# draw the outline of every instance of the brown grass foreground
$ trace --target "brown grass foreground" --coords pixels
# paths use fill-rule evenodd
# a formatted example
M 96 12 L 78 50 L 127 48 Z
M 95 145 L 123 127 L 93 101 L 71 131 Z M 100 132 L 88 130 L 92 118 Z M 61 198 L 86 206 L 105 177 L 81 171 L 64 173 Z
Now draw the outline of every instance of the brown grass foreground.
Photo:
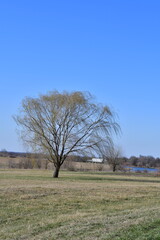
M 52 171 L 42 170 L 0 170 L 0 199 L 1 203 L 0 216 L 0 239 L 12 239 L 47 240 L 71 239 L 74 240 L 82 239 L 91 240 L 106 240 L 145 239 L 160 239 L 160 178 L 144 176 L 127 176 L 108 173 L 95 173 L 61 172 L 59 179 L 52 179 Z

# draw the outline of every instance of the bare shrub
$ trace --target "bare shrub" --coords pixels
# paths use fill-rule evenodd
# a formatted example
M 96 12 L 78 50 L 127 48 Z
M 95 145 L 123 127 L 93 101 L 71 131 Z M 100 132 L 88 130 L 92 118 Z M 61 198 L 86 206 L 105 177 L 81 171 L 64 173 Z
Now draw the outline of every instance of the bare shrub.
M 16 167 L 14 161 L 10 159 L 8 165 L 9 168 L 15 168 Z
M 160 177 L 160 171 L 157 171 L 155 174 L 156 177 Z
M 64 164 L 63 168 L 69 171 L 76 171 L 77 170 L 76 167 L 76 163 L 69 159 L 67 159 L 64 163 Z
M 95 166 L 95 171 L 103 171 L 104 165 L 105 164 L 99 163 L 101 164 L 96 163 Z

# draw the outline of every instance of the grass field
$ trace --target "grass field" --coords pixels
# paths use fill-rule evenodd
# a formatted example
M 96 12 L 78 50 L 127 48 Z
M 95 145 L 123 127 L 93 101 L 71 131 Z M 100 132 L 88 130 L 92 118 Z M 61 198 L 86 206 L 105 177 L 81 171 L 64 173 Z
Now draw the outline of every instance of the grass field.
M 19 240 L 23 239 L 34 240 L 61 240 L 59 239 L 76 240 L 80 239 L 87 240 L 154 240 L 160 240 L 160 178 L 146 176 L 132 175 L 128 176 L 108 173 L 96 173 L 60 172 L 60 179 L 52 179 L 52 171 L 42 170 L 0 170 L 0 239 L 6 239 Z

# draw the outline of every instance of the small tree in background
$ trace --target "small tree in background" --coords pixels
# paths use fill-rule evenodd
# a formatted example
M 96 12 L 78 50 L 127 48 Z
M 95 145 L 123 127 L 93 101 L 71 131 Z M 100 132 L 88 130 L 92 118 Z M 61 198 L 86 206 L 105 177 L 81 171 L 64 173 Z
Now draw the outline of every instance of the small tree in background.
M 116 122 L 113 113 L 108 106 L 103 106 L 94 102 L 92 96 L 88 93 L 77 92 L 67 93 L 68 92 L 60 93 L 56 91 L 45 95 L 41 95 L 37 98 L 25 98 L 22 102 L 20 113 L 16 116 L 14 118 L 20 128 L 21 136 L 24 142 L 28 144 L 36 151 L 41 151 L 48 155 L 49 161 L 53 163 L 55 167 L 53 177 L 58 177 L 60 168 L 69 154 L 86 154 L 91 151 L 94 152 L 98 144 L 104 141 L 106 138 L 111 139 L 112 133 L 118 133 L 119 129 L 119 126 Z
M 122 152 L 120 148 L 120 147 L 115 146 L 112 140 L 113 139 L 108 139 L 102 142 L 98 145 L 99 153 L 103 159 L 103 162 L 108 164 L 111 168 L 113 172 L 114 172 L 119 169 L 120 169 L 124 160 L 124 158 L 122 156 Z
M 106 153 L 105 160 L 108 163 L 112 170 L 114 172 L 121 168 L 122 162 L 123 164 L 122 152 L 120 148 L 115 146 L 112 143 L 108 148 Z

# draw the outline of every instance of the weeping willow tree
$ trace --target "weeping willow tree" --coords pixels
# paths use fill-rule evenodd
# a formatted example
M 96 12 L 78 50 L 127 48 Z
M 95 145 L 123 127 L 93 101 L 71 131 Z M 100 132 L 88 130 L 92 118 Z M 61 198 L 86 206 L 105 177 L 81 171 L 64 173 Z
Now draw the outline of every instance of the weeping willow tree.
M 25 98 L 22 102 L 19 114 L 13 117 L 20 128 L 21 137 L 23 141 L 37 151 L 42 151 L 47 153 L 49 161 L 53 163 L 55 168 L 53 175 L 53 177 L 58 177 L 60 168 L 69 154 L 86 154 L 96 151 L 98 145 L 105 140 L 110 141 L 113 133 L 118 133 L 119 129 L 119 126 L 116 121 L 113 113 L 108 106 L 103 106 L 95 102 L 90 93 L 74 92 L 70 93 L 66 92 L 61 93 L 54 91 L 45 95 L 41 95 L 37 98 Z

